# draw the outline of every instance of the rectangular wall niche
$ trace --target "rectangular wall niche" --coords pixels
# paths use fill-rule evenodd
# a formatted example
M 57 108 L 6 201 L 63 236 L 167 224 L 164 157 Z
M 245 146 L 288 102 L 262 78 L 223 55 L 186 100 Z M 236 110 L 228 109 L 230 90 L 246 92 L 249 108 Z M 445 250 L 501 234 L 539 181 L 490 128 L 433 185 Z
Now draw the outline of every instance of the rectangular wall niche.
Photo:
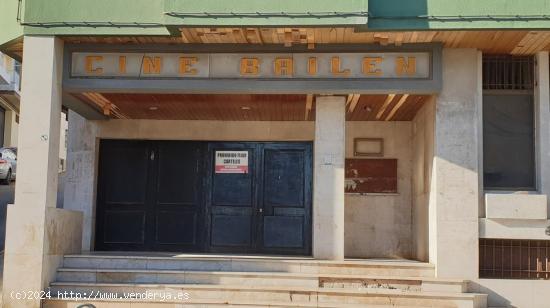
M 345 192 L 350 193 L 363 194 L 370 193 L 393 194 L 397 193 L 397 159 L 346 159 L 345 170 Z
M 384 153 L 384 147 L 383 138 L 354 138 L 354 156 L 365 156 L 378 157 L 382 157 Z

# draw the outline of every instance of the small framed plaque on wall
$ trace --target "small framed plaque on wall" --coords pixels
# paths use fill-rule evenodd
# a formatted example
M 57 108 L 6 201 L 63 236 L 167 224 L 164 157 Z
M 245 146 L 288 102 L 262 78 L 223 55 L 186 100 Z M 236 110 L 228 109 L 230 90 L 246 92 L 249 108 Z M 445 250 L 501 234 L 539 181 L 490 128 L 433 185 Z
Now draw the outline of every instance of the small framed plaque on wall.
M 354 156 L 360 156 L 379 157 L 383 157 L 384 153 L 384 142 L 383 138 L 354 138 Z

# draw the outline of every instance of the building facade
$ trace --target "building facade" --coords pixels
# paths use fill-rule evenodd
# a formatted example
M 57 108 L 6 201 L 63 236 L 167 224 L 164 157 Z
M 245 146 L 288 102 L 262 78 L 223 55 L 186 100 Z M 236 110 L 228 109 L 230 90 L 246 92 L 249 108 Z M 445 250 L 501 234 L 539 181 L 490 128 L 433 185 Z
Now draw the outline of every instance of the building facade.
M 19 63 L 7 55 L 0 53 L 0 126 L 0 143 L 5 147 L 13 147 L 17 145 L 18 132 L 19 112 L 20 88 L 20 73 L 21 67 Z
M 217 1 L 48 1 L 27 0 L 1 3 L 0 50 L 23 62 L 19 140 L 19 172 L 14 205 L 9 206 L 3 282 L 3 307 L 76 307 L 81 304 L 108 305 L 108 301 L 13 298 L 14 292 L 46 290 L 121 290 L 128 283 L 144 283 L 137 278 L 101 280 L 98 272 L 119 270 L 123 267 L 103 268 L 110 257 L 133 265 L 153 256 L 182 255 L 181 263 L 197 253 L 206 258 L 257 258 L 327 265 L 392 268 L 373 279 L 369 274 L 350 277 L 368 284 L 384 280 L 390 290 L 410 278 L 402 269 L 411 266 L 433 270 L 416 294 L 410 284 L 402 295 L 374 288 L 341 290 L 343 298 L 327 300 L 327 308 L 355 304 L 384 305 L 386 296 L 396 306 L 470 307 L 548 307 L 544 294 L 550 292 L 550 225 L 547 195 L 550 190 L 550 19 L 550 3 L 533 0 L 526 6 L 515 1 L 406 1 L 280 1 L 267 4 L 260 1 L 231 1 L 231 7 Z M 57 208 L 58 164 L 62 108 L 68 110 L 67 163 L 62 208 Z M 320 286 L 330 278 L 345 286 L 339 271 L 328 278 L 317 272 L 318 286 L 302 290 L 310 299 L 277 305 L 296 306 L 322 303 Z M 104 261 L 86 266 L 93 279 L 76 270 L 79 258 Z M 147 266 L 140 274 L 174 268 Z M 196 292 L 194 304 L 208 305 L 198 300 L 204 290 Z M 156 273 L 156 286 L 168 284 Z M 246 305 L 233 296 L 233 305 Z M 249 305 L 269 306 L 252 301 Z

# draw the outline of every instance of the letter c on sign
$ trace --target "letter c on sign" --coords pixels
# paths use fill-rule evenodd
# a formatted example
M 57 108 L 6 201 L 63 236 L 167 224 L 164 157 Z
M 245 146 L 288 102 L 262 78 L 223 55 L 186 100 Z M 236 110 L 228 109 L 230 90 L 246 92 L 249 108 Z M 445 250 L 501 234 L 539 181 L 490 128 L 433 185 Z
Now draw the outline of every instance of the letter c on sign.
M 94 63 L 103 61 L 103 56 L 86 56 L 85 59 L 85 67 L 86 73 L 91 74 L 99 75 L 103 73 L 103 68 L 101 67 L 96 67 Z

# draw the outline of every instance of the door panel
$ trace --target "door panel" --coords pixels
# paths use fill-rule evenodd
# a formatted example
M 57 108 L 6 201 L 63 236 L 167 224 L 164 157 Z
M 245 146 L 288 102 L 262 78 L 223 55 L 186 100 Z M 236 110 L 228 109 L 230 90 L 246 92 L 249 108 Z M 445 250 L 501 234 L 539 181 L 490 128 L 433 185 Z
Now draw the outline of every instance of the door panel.
M 106 210 L 104 216 L 104 226 L 103 241 L 106 245 L 123 244 L 145 245 L 145 220 L 146 216 L 143 210 L 135 210 L 137 211 L 122 209 L 117 209 L 115 210 Z
M 208 175 L 209 183 L 207 189 L 209 193 L 207 199 L 207 210 L 209 214 L 210 232 L 210 250 L 218 252 L 244 252 L 251 251 L 254 246 L 254 234 L 256 206 L 255 197 L 255 161 L 256 150 L 254 144 L 240 143 L 209 143 L 209 161 Z M 248 173 L 217 173 L 214 166 L 216 151 L 248 151 Z
M 131 249 L 145 249 L 146 220 L 148 193 L 148 178 L 150 174 L 149 165 L 149 148 L 147 143 L 130 141 L 119 141 L 103 140 L 100 146 L 100 175 L 98 183 L 98 232 L 96 236 L 99 249 L 112 249 L 116 248 Z
M 156 164 L 157 176 L 154 186 L 155 200 L 153 204 L 153 214 L 155 218 L 154 245 L 156 249 L 164 250 L 177 248 L 186 251 L 195 251 L 199 249 L 199 238 L 202 228 L 201 201 L 200 194 L 201 190 L 200 171 L 201 167 L 200 162 L 201 149 L 200 144 L 192 142 L 163 141 L 156 143 Z
M 263 174 L 262 189 L 260 205 L 263 209 L 260 226 L 262 235 L 260 251 L 272 253 L 303 254 L 309 254 L 311 245 L 311 145 L 306 143 L 282 143 L 278 144 L 270 143 L 261 146 L 263 161 Z
M 264 151 L 264 182 L 265 188 L 264 201 L 264 205 L 270 207 L 286 207 L 291 206 L 304 208 L 304 162 L 304 154 L 302 150 L 281 150 L 266 148 Z
M 212 204 L 215 206 L 229 206 L 234 207 L 238 206 L 245 207 L 250 207 L 252 204 L 252 172 L 247 174 L 234 174 L 214 173 L 212 191 Z
M 281 215 L 275 216 L 268 216 L 264 217 L 264 221 L 263 244 L 266 249 L 273 248 L 303 248 L 305 243 L 304 229 L 305 227 L 304 217 L 298 216 L 285 216 Z
M 200 166 L 201 148 L 199 143 L 162 141 L 163 142 L 139 141 L 102 140 L 100 146 L 100 174 L 98 182 L 98 196 L 96 250 L 161 250 L 196 251 L 200 249 L 202 231 L 204 227 L 202 211 Z

